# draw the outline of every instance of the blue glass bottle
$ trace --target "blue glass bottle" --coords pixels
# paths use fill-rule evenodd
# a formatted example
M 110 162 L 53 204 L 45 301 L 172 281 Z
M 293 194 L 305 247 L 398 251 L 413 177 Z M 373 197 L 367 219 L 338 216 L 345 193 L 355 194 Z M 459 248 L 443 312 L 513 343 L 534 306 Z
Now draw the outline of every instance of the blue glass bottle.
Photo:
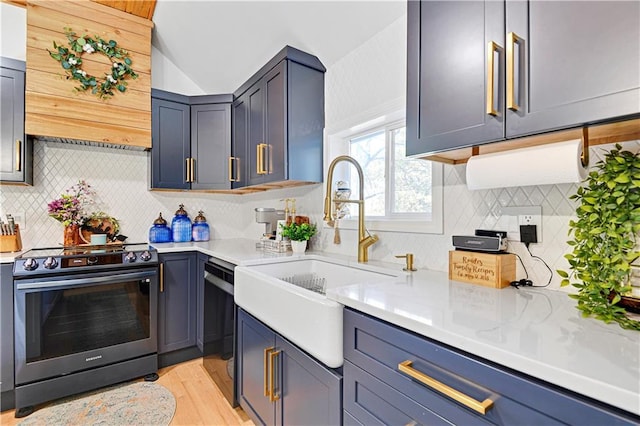
M 191 241 L 192 237 L 192 226 L 191 221 L 188 217 L 187 213 L 184 209 L 184 205 L 180 203 L 179 208 L 176 212 L 171 225 L 172 234 L 173 242 L 187 242 Z
M 153 226 L 149 229 L 149 242 L 154 243 L 162 243 L 171 242 L 172 238 L 171 231 L 167 224 L 166 220 L 162 217 L 162 213 L 160 213 L 158 218 L 154 222 Z
M 203 211 L 200 210 L 198 215 L 194 220 L 192 229 L 192 233 L 193 241 L 209 241 L 210 237 L 210 229 L 203 214 Z

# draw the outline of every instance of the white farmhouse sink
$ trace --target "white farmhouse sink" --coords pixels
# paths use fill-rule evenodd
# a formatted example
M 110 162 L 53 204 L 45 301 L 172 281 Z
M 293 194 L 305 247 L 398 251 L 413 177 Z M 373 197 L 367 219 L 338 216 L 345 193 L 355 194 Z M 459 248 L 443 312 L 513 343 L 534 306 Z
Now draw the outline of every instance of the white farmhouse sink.
M 343 309 L 342 305 L 317 292 L 318 288 L 311 290 L 304 288 L 308 286 L 332 288 L 351 284 L 370 283 L 391 279 L 404 274 L 400 271 L 367 270 L 366 265 L 348 266 L 325 259 L 298 258 L 269 264 L 237 267 L 235 271 L 235 303 L 259 319 L 328 366 L 336 369 L 343 364 Z

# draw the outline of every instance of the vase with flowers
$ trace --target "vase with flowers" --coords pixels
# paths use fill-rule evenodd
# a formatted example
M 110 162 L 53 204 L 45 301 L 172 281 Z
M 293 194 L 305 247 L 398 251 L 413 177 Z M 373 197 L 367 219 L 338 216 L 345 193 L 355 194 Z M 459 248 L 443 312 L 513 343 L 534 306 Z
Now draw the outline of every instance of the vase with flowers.
M 48 203 L 48 215 L 62 223 L 65 226 L 63 244 L 65 247 L 76 246 L 80 243 L 80 227 L 84 222 L 88 216 L 87 207 L 94 202 L 93 199 L 95 192 L 86 181 L 80 180 L 79 182 L 68 189 L 58 198 Z

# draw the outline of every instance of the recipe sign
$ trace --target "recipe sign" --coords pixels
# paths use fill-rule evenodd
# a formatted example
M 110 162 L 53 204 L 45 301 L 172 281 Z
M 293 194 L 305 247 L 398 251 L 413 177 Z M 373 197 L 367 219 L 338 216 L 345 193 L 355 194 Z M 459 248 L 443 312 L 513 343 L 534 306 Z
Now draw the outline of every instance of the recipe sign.
M 452 280 L 465 282 L 489 287 L 502 288 L 509 286 L 511 282 L 515 280 L 516 270 L 516 260 L 515 255 L 506 253 L 499 254 L 452 250 L 449 253 L 449 279 Z

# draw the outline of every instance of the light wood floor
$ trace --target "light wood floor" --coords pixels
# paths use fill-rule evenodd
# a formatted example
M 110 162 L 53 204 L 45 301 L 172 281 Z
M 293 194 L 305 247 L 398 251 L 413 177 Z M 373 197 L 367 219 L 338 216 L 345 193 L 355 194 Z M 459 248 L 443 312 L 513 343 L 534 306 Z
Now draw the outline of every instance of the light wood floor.
M 248 426 L 254 424 L 240 407 L 233 409 L 228 403 L 202 366 L 202 359 L 198 358 L 187 362 L 164 368 L 158 371 L 160 377 L 157 383 L 161 384 L 172 392 L 176 400 L 176 411 L 170 425 L 239 425 Z M 14 419 L 14 409 L 0 413 L 0 425 L 16 426 L 22 419 Z

